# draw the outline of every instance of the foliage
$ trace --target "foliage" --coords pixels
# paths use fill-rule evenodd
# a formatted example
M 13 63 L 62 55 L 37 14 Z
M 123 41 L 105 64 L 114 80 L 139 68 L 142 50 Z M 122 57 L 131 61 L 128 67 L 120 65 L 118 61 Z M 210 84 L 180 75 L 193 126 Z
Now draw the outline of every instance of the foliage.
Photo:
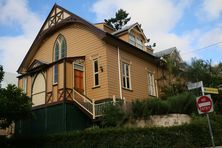
M 4 66 L 0 65 L 0 84 L 2 82 L 4 75 L 3 67 Z
M 184 78 L 184 71 L 187 66 L 187 64 L 178 60 L 176 55 L 168 57 L 164 57 L 165 63 L 164 68 L 165 66 L 165 70 L 163 70 L 163 74 L 162 79 L 164 80 L 164 84 L 162 87 L 163 93 L 165 94 L 161 97 L 163 98 L 176 95 L 181 93 L 185 91 L 186 89 Z M 177 54 L 179 54 L 178 52 Z
M 103 127 L 115 127 L 121 125 L 121 124 L 124 120 L 125 113 L 124 112 L 122 108 L 122 105 L 119 103 L 114 104 L 110 103 L 106 108 L 104 112 L 104 117 L 103 115 L 102 123 L 101 123 Z
M 187 124 L 179 126 L 165 128 L 161 127 L 155 128 L 111 128 L 99 129 L 83 131 L 75 131 L 52 135 L 46 135 L 42 137 L 25 137 L 21 138 L 17 137 L 10 139 L 0 139 L 1 146 L 6 147 L 55 147 L 80 147 L 78 148 L 87 147 L 94 147 L 99 148 L 108 147 L 112 148 L 117 147 L 136 147 L 140 148 L 147 147 L 161 147 L 184 148 L 203 147 L 207 147 L 211 146 L 211 142 L 207 122 L 206 117 L 199 117 L 192 120 L 191 124 Z M 212 125 L 215 142 L 216 145 L 222 145 L 222 116 L 215 115 L 211 116 Z
M 162 100 L 157 98 L 152 98 L 145 100 L 137 100 L 132 102 L 132 117 L 136 119 L 138 118 L 142 118 L 146 119 L 147 118 L 151 115 L 159 115 L 171 113 L 178 113 L 189 114 L 196 113 L 195 98 L 197 98 L 193 95 L 189 93 L 183 93 L 172 97 L 168 97 L 166 100 Z
M 28 118 L 32 116 L 31 109 L 31 102 L 30 98 L 25 95 L 22 91 L 22 90 L 18 88 L 14 85 L 9 84 L 6 89 L 0 89 L 0 117 L 1 121 L 0 124 L 0 128 L 4 128 L 10 126 L 12 122 L 14 122 L 19 120 Z
M 217 65 L 212 66 L 212 61 L 207 61 L 200 59 L 192 59 L 192 61 L 190 67 L 189 65 L 186 71 L 186 76 L 187 80 L 192 82 L 203 81 L 204 86 L 211 87 L 217 87 L 220 83 L 221 85 L 222 79 L 222 74 L 221 76 L 222 70 L 222 63 L 220 63 Z
M 144 108 L 143 110 L 144 106 L 143 101 L 141 101 L 137 99 L 138 100 L 133 101 L 132 104 L 132 117 L 136 119 L 139 118 L 144 117 Z
M 195 96 L 190 93 L 184 93 L 174 96 L 168 98 L 167 101 L 171 107 L 169 111 L 169 113 L 177 113 L 190 114 L 195 113 L 197 112 L 195 100 L 196 98 L 196 96 Z
M 114 29 L 118 30 L 121 29 L 122 29 L 122 27 L 128 23 L 128 20 L 129 22 L 131 18 L 127 16 L 130 14 L 128 13 L 122 9 L 119 9 L 116 13 L 114 18 L 111 18 L 107 20 L 106 19 L 103 21 L 107 22 L 105 23 Z

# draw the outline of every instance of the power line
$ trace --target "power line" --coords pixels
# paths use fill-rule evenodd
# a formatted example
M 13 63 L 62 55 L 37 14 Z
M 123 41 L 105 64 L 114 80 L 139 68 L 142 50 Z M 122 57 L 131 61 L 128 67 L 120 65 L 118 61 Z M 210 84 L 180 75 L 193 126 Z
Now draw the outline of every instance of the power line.
M 196 52 L 200 51 L 204 49 L 206 49 L 210 47 L 215 46 L 222 43 L 222 41 L 218 42 L 208 45 L 204 47 L 192 50 L 183 52 L 180 53 L 183 54 L 188 54 L 190 52 Z

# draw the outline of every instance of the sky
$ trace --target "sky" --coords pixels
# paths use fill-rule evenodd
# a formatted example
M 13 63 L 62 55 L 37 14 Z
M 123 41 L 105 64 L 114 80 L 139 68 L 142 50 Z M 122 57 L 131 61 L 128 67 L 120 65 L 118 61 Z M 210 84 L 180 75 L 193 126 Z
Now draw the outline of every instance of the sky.
M 142 25 L 145 34 L 150 40 L 150 44 L 156 43 L 155 52 L 176 46 L 185 62 L 189 62 L 195 57 L 199 59 L 212 60 L 213 65 L 222 62 L 222 0 L 135 0 L 64 0 L 0 0 L 0 65 L 3 65 L 4 71 L 15 73 L 27 52 L 51 9 L 55 3 L 94 24 L 95 23 L 103 22 L 104 20 L 114 16 L 116 11 L 121 8 L 127 11 L 131 19 L 128 25 L 137 22 Z

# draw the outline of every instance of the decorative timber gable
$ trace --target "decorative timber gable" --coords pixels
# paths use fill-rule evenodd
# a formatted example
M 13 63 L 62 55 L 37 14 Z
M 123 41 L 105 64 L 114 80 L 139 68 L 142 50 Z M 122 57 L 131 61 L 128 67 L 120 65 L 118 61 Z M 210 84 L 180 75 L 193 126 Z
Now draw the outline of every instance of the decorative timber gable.
M 61 21 L 69 17 L 71 14 L 70 14 L 62 9 L 56 5 L 55 6 L 50 13 L 47 19 L 45 24 L 43 26 L 42 30 L 45 30 L 57 24 Z

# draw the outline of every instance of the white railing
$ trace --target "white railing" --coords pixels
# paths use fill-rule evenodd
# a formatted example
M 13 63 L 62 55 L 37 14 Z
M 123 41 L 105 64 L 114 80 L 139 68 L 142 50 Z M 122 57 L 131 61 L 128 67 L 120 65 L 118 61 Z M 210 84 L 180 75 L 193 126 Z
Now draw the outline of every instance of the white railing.
M 114 96 L 112 101 L 106 101 L 99 103 L 95 103 L 95 102 L 92 98 L 92 100 L 83 95 L 74 89 L 73 88 L 74 97 L 73 97 L 74 99 L 73 100 L 92 116 L 93 120 L 94 119 L 97 117 L 98 117 L 102 116 L 106 107 L 111 103 L 115 104 L 115 103 L 119 101 L 116 101 L 115 96 Z
M 73 96 L 74 94 L 73 100 L 79 105 L 86 111 L 94 117 L 94 114 L 95 116 L 93 109 L 94 111 L 93 107 L 94 109 L 94 101 L 92 101 L 88 98 L 80 93 L 74 89 L 73 90 L 73 94 L 74 92 Z

